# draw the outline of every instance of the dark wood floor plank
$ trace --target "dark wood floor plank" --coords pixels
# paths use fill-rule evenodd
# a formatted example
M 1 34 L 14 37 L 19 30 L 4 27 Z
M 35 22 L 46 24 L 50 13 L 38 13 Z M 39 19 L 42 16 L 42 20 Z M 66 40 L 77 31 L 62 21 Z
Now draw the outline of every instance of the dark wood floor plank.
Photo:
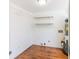
M 45 47 L 43 46 L 34 45 L 32 46 L 28 49 L 26 50 L 21 54 L 14 59 L 68 59 L 68 56 L 63 53 L 62 49 L 56 48 Z

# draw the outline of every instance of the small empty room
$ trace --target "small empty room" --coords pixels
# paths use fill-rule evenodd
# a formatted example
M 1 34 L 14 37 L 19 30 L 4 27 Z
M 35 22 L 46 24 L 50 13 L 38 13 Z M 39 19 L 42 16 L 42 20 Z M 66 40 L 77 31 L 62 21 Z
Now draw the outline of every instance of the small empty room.
M 70 22 L 69 17 L 69 0 L 9 0 L 9 59 L 68 59 L 69 57 L 69 48 L 70 50 L 69 41 L 70 41 L 69 38 L 69 20 Z

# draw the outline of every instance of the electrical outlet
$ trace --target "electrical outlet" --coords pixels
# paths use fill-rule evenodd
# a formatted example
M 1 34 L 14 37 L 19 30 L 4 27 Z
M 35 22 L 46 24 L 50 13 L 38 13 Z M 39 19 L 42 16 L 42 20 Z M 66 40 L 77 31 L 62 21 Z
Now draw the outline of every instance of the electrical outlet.
M 48 40 L 48 42 L 52 42 L 50 41 Z

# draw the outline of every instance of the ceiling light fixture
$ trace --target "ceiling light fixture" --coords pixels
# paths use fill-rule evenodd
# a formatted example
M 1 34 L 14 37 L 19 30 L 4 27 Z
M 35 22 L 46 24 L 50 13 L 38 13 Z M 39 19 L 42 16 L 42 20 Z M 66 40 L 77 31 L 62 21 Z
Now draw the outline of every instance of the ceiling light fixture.
M 47 1 L 48 0 L 37 0 L 37 3 L 40 5 L 46 5 Z

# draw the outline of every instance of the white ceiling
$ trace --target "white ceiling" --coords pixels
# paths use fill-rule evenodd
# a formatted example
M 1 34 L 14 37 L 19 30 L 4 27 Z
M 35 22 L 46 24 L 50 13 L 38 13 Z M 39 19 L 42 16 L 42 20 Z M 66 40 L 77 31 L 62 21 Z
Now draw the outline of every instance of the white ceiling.
M 15 4 L 28 11 L 33 13 L 38 12 L 49 11 L 62 10 L 68 10 L 68 1 L 70 0 L 48 0 L 47 4 L 44 6 L 38 6 L 40 5 L 36 4 L 36 0 L 11 0 L 9 1 Z

